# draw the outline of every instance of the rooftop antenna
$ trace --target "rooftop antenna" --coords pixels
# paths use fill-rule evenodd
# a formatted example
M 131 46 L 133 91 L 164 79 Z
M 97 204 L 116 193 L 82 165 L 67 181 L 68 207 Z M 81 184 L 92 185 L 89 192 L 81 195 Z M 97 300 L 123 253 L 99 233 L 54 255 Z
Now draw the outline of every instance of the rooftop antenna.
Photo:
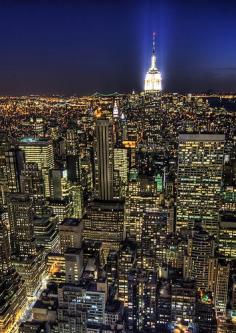
M 152 49 L 152 53 L 155 54 L 156 44 L 156 32 L 153 32 L 153 38 Z

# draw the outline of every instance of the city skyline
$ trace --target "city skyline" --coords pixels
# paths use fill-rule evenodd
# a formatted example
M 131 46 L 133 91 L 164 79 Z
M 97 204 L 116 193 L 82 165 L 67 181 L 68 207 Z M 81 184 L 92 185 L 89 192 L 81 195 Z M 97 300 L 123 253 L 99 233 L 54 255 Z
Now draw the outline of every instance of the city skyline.
M 236 6 L 232 1 L 214 1 L 214 7 L 201 1 L 191 1 L 187 4 L 183 1 L 145 1 L 135 2 L 130 0 L 125 2 L 92 1 L 88 2 L 60 1 L 55 5 L 50 1 L 38 1 L 34 4 L 24 1 L 11 1 L 6 4 L 1 4 L 1 30 L 5 32 L 2 37 L 2 51 L 0 57 L 0 95 L 12 95 L 37 94 L 88 95 L 97 91 L 107 93 L 117 91 L 123 93 L 143 90 L 144 75 L 149 67 L 152 46 L 151 37 L 153 31 L 157 32 L 157 63 L 163 77 L 163 90 L 170 92 L 202 92 L 211 90 L 223 92 L 235 92 L 236 79 L 235 74 L 236 65 L 235 56 L 235 19 L 233 14 Z
M 75 0 L 9 0 L 0 2 L 0 27 L 2 31 L 0 59 L 0 333 L 236 333 L 236 83 L 235 4 L 231 1 L 177 0 Z

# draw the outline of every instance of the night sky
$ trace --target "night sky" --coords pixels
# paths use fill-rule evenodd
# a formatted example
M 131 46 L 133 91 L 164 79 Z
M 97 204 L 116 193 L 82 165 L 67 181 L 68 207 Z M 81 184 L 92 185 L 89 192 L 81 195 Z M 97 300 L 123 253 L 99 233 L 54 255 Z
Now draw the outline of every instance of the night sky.
M 97 92 L 129 92 L 133 90 L 142 91 L 145 73 L 150 64 L 152 31 L 157 32 L 158 65 L 162 73 L 164 90 L 174 92 L 205 91 L 209 90 L 222 91 L 236 91 L 236 1 L 199 0 L 193 1 L 189 0 L 135 1 L 130 0 L 90 1 L 73 1 L 69 0 L 59 1 L 42 1 L 38 0 L 22 1 L 0 0 L 0 95 L 47 94 L 83 95 Z

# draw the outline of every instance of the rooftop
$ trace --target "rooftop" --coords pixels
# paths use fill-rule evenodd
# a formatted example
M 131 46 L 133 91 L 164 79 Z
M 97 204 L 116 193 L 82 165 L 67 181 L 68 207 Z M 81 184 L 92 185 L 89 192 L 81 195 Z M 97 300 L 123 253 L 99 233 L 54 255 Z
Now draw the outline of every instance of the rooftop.
M 19 142 L 20 145 L 46 145 L 50 142 L 47 139 L 35 137 L 24 137 L 20 139 Z
M 65 218 L 61 223 L 61 225 L 68 226 L 78 226 L 81 222 L 81 220 L 77 218 Z
M 203 134 L 195 133 L 181 133 L 179 136 L 179 141 L 224 141 L 225 139 L 225 135 L 223 134 L 205 133 Z

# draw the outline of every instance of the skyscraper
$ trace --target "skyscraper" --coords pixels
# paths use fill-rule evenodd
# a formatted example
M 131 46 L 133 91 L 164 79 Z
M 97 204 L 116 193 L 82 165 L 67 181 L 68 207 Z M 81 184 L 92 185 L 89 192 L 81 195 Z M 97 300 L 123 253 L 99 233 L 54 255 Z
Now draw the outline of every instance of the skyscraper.
M 0 131 L 0 204 L 5 204 L 6 202 L 6 198 L 5 193 L 7 190 L 7 186 L 6 167 L 6 161 L 5 152 L 10 149 L 10 146 L 9 137 L 8 137 L 6 132 L 2 131 Z
M 215 243 L 213 238 L 205 231 L 200 227 L 196 227 L 193 232 L 193 236 L 188 239 L 188 247 L 187 252 L 184 258 L 184 276 L 187 280 L 188 278 L 195 279 L 197 287 L 207 290 L 209 286 L 210 274 L 211 276 L 212 272 L 210 272 L 211 263 L 215 255 Z
M 45 194 L 48 198 L 50 196 L 49 175 L 49 170 L 54 168 L 54 156 L 52 143 L 49 141 L 41 139 L 36 139 L 29 137 L 31 138 L 24 138 L 20 140 L 19 144 L 19 148 L 23 150 L 25 153 L 25 158 L 26 162 L 36 162 L 38 165 L 39 170 L 42 170 L 45 188 Z
M 96 177 L 95 175 L 96 189 L 97 195 L 99 199 L 104 200 L 109 200 L 113 199 L 113 166 L 114 162 L 113 141 L 112 124 L 109 119 L 99 118 L 96 121 L 96 148 L 95 167 Z
M 34 231 L 33 222 L 34 212 L 32 202 L 27 194 L 11 193 L 8 197 L 8 210 L 10 226 L 10 233 L 11 247 L 12 253 L 17 255 L 22 256 L 35 255 L 36 251 L 34 239 Z
M 179 155 L 178 164 L 177 193 L 177 205 L 176 230 L 179 231 L 184 228 L 193 229 L 195 221 L 200 221 L 205 229 L 210 233 L 215 235 L 218 234 L 219 228 L 220 193 L 222 184 L 222 175 L 224 155 L 224 148 L 225 136 L 220 134 L 180 134 L 179 139 Z
M 5 152 L 6 166 L 6 171 L 8 187 L 8 191 L 11 192 L 19 192 L 21 191 L 20 176 L 24 166 L 24 153 L 21 149 L 13 148 Z
M 156 35 L 154 31 L 153 36 L 153 45 L 152 50 L 151 65 L 145 77 L 144 91 L 147 92 L 154 92 L 161 91 L 162 89 L 162 77 L 160 72 L 157 67 L 156 62 Z
M 8 233 L 7 229 L 3 222 L 0 213 L 0 277 L 4 274 L 6 274 L 11 266 L 10 259 L 10 246 L 9 242 Z

